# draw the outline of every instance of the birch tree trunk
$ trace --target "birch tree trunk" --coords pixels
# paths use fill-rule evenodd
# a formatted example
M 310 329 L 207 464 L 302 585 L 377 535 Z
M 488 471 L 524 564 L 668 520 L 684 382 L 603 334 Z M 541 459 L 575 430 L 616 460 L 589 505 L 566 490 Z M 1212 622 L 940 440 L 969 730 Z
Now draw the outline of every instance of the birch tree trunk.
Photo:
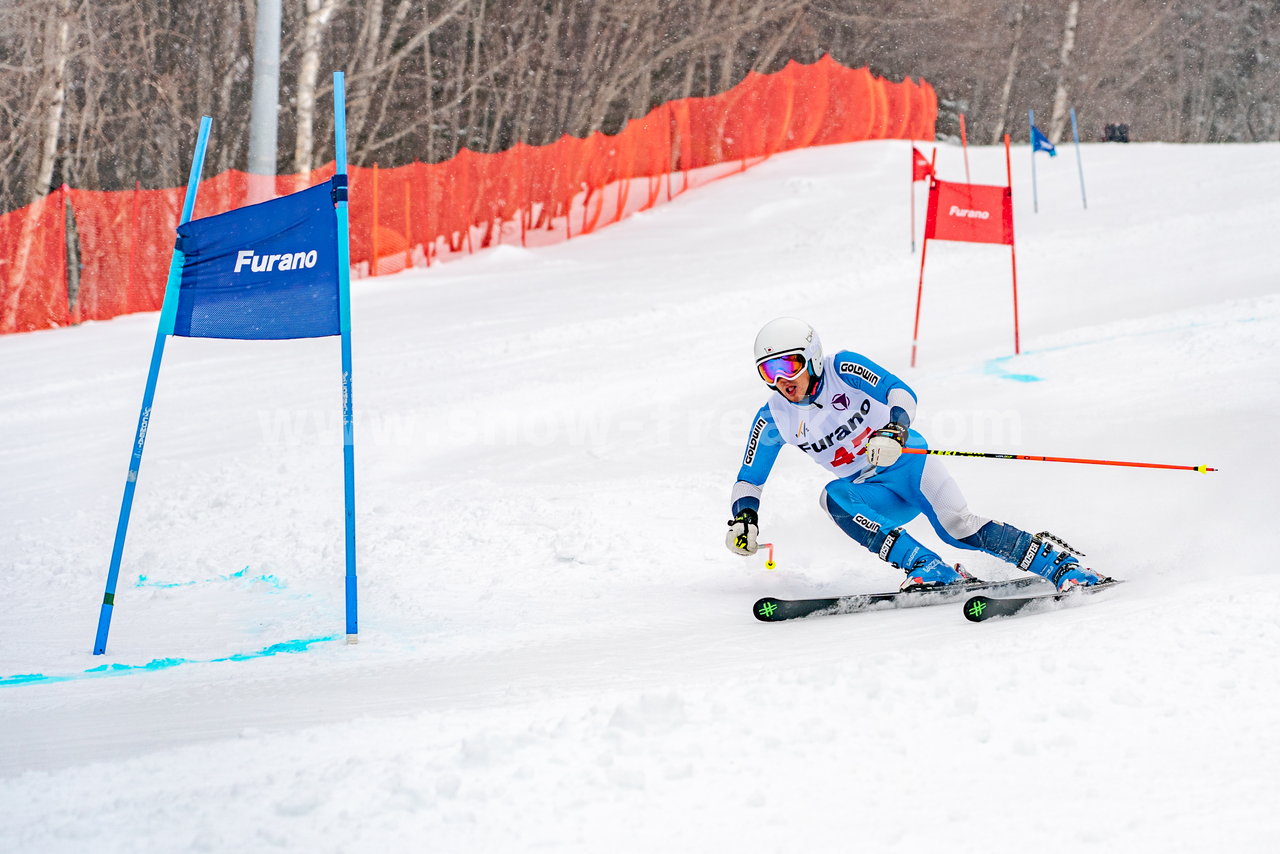
M 48 7 L 49 16 L 45 23 L 42 65 L 46 71 L 46 77 L 37 91 L 35 101 L 38 108 L 44 110 L 37 127 L 40 134 L 39 157 L 27 188 L 28 207 L 22 217 L 22 223 L 4 302 L 0 309 L 0 333 L 19 331 L 16 325 L 16 317 L 26 285 L 40 276 L 40 260 L 37 255 L 36 271 L 31 270 L 34 245 L 44 236 L 39 227 L 39 219 L 44 206 L 36 204 L 48 195 L 56 158 L 65 100 L 67 52 L 69 41 L 69 2 L 61 0 Z M 53 271 L 45 271 L 47 277 Z
M 312 170 L 314 159 L 314 129 L 317 83 L 320 61 L 320 49 L 324 31 L 334 13 L 345 0 L 303 0 L 305 13 L 302 22 L 298 77 L 296 95 L 296 129 L 293 170 L 297 173 L 306 174 Z
M 359 34 L 355 40 L 356 51 L 352 66 L 347 75 L 347 129 L 349 153 L 353 155 L 352 162 L 357 163 L 362 161 L 364 127 L 370 111 L 375 89 L 378 83 L 370 69 L 377 64 L 379 45 L 383 27 L 384 0 L 369 0 L 364 5 Z
M 991 144 L 998 144 L 1002 141 L 1008 117 L 1009 100 L 1018 65 L 1021 42 L 1027 2 L 1023 0 L 1020 4 L 1015 15 L 1013 39 L 997 109 L 997 120 L 993 127 L 993 132 Z
M 56 159 L 66 96 L 66 75 L 70 30 L 70 10 L 68 0 L 62 0 L 49 6 L 50 16 L 46 28 L 45 64 L 49 74 L 36 102 L 45 110 L 40 126 L 41 138 L 37 167 L 33 172 L 28 194 L 28 201 L 34 203 L 48 194 Z
M 1068 6 L 1061 47 L 1057 80 L 1048 135 L 1051 143 L 1058 144 L 1064 129 L 1068 115 L 1067 96 L 1067 81 L 1071 66 L 1071 57 L 1074 47 L 1079 8 L 1079 0 L 1071 0 Z

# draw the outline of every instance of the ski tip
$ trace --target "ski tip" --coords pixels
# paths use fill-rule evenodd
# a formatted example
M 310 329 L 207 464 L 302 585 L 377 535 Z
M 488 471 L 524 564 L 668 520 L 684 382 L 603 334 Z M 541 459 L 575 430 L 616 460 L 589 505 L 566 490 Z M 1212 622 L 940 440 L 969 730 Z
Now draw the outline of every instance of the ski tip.
M 766 597 L 757 601 L 753 607 L 753 613 L 758 620 L 766 622 L 772 622 L 777 621 L 778 617 L 774 616 L 779 612 L 779 604 L 777 600 L 770 597 Z
M 969 598 L 965 603 L 963 610 L 966 619 L 972 622 L 980 622 L 988 618 L 991 604 L 993 600 L 989 597 L 978 595 Z

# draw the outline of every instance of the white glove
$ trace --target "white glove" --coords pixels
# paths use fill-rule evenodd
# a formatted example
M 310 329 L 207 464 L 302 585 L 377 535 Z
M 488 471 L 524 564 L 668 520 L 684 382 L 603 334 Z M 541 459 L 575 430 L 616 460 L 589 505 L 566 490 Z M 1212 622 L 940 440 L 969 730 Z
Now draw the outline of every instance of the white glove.
M 899 458 L 907 437 L 907 429 L 901 425 L 891 421 L 883 428 L 875 432 L 866 444 L 865 448 L 868 464 L 877 467 L 885 467 L 892 466 Z
M 736 554 L 744 556 L 754 555 L 758 551 L 757 539 L 759 531 L 757 521 L 757 515 L 754 510 L 744 509 L 733 519 L 728 522 L 729 530 L 724 541 L 728 549 Z

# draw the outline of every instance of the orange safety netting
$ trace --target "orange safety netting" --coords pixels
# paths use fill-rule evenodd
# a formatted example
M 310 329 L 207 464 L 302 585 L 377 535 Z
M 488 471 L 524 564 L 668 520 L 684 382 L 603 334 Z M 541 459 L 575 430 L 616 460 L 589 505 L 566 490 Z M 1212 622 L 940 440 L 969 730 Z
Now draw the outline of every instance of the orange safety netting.
M 350 169 L 350 257 L 356 276 L 388 274 L 500 243 L 536 246 L 584 234 L 712 180 L 745 169 L 778 152 L 811 146 L 875 139 L 933 139 L 937 107 L 936 94 L 926 82 L 889 82 L 826 57 L 809 66 L 792 62 L 774 75 L 751 74 L 722 95 L 668 101 L 611 136 L 595 132 L 584 138 L 566 136 L 546 146 L 517 145 L 497 154 L 480 154 L 465 149 L 444 163 Z M 0 333 L 41 329 L 160 308 L 184 188 L 106 192 L 62 188 L 36 203 L 0 217 Z M 254 178 L 239 171 L 228 171 L 201 182 L 195 216 L 208 216 L 246 204 Z M 332 176 L 333 163 L 306 176 L 278 176 L 273 183 L 277 194 L 294 192 Z M 78 258 L 78 267 L 69 278 L 67 266 Z

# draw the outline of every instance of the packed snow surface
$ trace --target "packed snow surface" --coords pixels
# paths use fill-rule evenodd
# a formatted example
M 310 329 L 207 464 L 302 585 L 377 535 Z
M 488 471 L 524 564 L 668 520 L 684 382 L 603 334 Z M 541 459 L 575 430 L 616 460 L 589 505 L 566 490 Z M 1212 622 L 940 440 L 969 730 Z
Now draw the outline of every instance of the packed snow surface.
M 164 358 L 105 657 L 90 654 L 157 315 L 0 338 L 0 573 L 0 850 L 16 852 L 215 851 L 1219 851 L 1270 852 L 1280 834 L 1280 588 L 1277 565 L 1280 278 L 1274 258 L 1280 210 L 1280 146 L 1085 145 L 1088 210 L 1082 207 L 1073 152 L 1038 162 L 1040 213 L 1033 213 L 1027 148 L 1014 161 L 1021 355 L 1014 356 L 1008 247 L 929 243 L 917 368 L 908 367 L 920 256 L 909 249 L 908 143 L 884 141 L 791 152 L 579 240 L 530 250 L 508 244 L 456 262 L 353 285 L 361 642 L 344 643 L 339 347 L 336 339 L 272 342 L 171 339 Z M 722 547 L 729 496 L 751 419 L 767 393 L 753 372 L 751 341 L 762 323 L 784 313 L 813 321 L 829 351 L 853 348 L 901 375 L 920 395 L 918 427 L 936 448 L 1218 466 L 1217 474 L 966 458 L 947 462 L 976 512 L 1064 538 L 1125 585 L 1075 608 L 973 625 L 956 605 L 765 624 L 752 618 L 754 600 L 893 590 L 902 574 L 846 539 L 816 505 L 826 474 L 793 450 L 784 450 L 763 497 L 761 540 L 776 544 L 776 571 Z M 996 559 L 943 547 L 921 518 L 908 529 L 982 577 L 1018 575 Z M 973 181 L 1004 183 L 1004 149 L 971 149 Z M 941 147 L 941 176 L 964 180 L 961 150 Z

